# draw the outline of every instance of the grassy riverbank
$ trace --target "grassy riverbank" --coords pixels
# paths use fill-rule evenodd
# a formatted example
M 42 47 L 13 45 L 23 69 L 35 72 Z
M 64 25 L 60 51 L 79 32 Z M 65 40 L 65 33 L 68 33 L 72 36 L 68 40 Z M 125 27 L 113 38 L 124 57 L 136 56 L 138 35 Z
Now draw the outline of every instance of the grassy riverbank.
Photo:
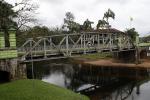
M 84 96 L 73 92 L 64 88 L 59 87 L 42 81 L 38 80 L 17 80 L 19 81 L 9 82 L 11 83 L 1 84 L 0 87 L 0 100 L 89 100 L 88 98 Z
M 102 52 L 104 53 L 99 53 L 91 54 L 81 55 L 80 58 L 91 59 L 91 60 L 104 59 L 112 58 L 112 53 L 106 52 Z

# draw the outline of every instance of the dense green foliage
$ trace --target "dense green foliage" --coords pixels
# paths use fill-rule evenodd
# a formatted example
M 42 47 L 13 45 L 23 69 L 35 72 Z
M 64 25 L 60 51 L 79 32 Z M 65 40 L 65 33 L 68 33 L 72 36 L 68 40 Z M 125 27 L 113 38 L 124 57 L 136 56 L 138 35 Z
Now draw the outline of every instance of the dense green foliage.
M 63 26 L 61 27 L 67 31 L 66 29 L 68 29 L 68 33 L 79 32 L 81 28 L 81 25 L 73 20 L 75 19 L 74 15 L 70 12 L 67 12 L 65 15 L 64 22 Z
M 143 37 L 140 38 L 140 42 L 145 43 L 149 43 L 150 41 L 150 35 Z
M 115 13 L 110 9 L 108 9 L 107 12 L 104 13 L 103 19 L 106 19 L 106 21 L 109 25 L 108 19 L 109 21 L 109 18 L 115 19 Z
M 64 88 L 58 87 L 54 85 L 44 82 L 43 82 L 39 80 L 18 80 L 20 81 L 16 81 L 5 84 L 0 85 L 0 100 L 89 100 L 88 98 L 79 94 L 77 94 L 71 91 Z
M 97 29 L 102 28 L 103 28 L 107 25 L 109 24 L 103 19 L 104 20 L 99 20 L 97 25 Z
M 10 28 L 10 25 L 14 24 L 14 21 L 11 19 L 14 17 L 16 17 L 16 13 L 12 8 L 14 7 L 12 5 L 7 3 L 8 2 L 2 1 L 0 1 L 0 29 L 6 29 Z
M 90 19 L 88 19 L 85 21 L 84 22 L 82 26 L 82 29 L 85 30 L 91 30 L 92 29 L 92 25 L 91 24 L 95 23 L 91 21 L 88 20 Z
M 58 28 L 53 28 L 49 29 L 48 27 L 42 26 L 36 26 L 32 28 L 30 28 L 30 29 L 25 31 L 21 31 L 17 33 L 17 46 L 19 47 L 29 38 L 37 39 L 35 38 L 39 37 L 50 36 L 52 35 L 63 34 L 62 30 Z
M 16 31 L 20 31 L 18 30 L 24 27 L 28 27 L 30 25 L 28 24 L 32 25 L 31 23 L 34 22 L 35 24 L 36 20 L 33 16 L 33 13 L 35 13 L 35 11 L 38 7 L 35 6 L 35 4 L 32 4 L 31 0 L 24 0 L 14 1 L 15 4 L 10 4 L 4 0 L 0 0 L 0 29 L 5 35 L 4 34 L 5 38 L 5 47 L 10 47 L 9 34 L 10 27 L 11 28 L 15 28 Z
M 73 14 L 74 13 L 68 12 L 67 12 L 64 19 L 64 23 L 63 28 L 65 28 L 65 27 L 69 29 L 67 30 L 71 33 L 72 32 L 78 32 L 88 30 L 94 29 L 92 27 L 92 24 L 95 22 L 93 22 L 88 19 L 85 20 L 81 26 L 80 24 L 75 22 L 74 20 L 75 18 Z M 109 20 L 108 22 L 109 18 L 115 19 L 115 13 L 110 9 L 108 9 L 104 14 L 103 19 L 98 21 L 97 26 L 96 25 L 97 29 L 102 28 L 106 28 L 107 27 L 108 29 L 109 25 Z
M 109 24 L 109 18 L 115 19 L 115 13 L 110 9 L 108 9 L 104 14 L 103 19 L 98 21 L 96 28 L 99 29 L 100 28 L 104 29 L 102 28 L 107 28 L 111 27 Z
M 139 36 L 138 32 L 134 29 L 136 28 L 132 28 L 130 29 L 126 29 L 125 33 L 126 33 L 131 37 L 132 41 L 136 42 L 136 36 Z
M 9 37 L 8 30 L 9 30 L 11 26 L 17 26 L 15 22 L 13 20 L 14 16 L 15 18 L 17 14 L 12 8 L 14 7 L 10 4 L 9 4 L 6 2 L 2 0 L 1 2 L 0 0 L 0 29 L 4 31 L 5 35 L 5 46 L 8 47 L 10 46 Z

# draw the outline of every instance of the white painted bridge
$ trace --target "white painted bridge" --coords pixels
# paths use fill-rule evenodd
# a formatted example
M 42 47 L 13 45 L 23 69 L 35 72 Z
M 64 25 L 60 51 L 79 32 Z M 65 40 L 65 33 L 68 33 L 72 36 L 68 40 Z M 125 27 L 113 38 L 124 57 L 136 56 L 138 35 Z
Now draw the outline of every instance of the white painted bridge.
M 98 31 L 94 31 L 77 33 L 69 34 L 54 35 L 45 37 L 39 37 L 35 39 L 30 38 L 18 49 L 18 53 L 22 60 L 36 59 L 40 60 L 45 59 L 55 58 L 62 57 L 70 57 L 75 55 L 86 54 L 90 53 L 107 51 L 112 52 L 118 51 L 133 50 L 135 47 L 130 38 L 127 34 L 122 32 L 115 29 L 106 29 L 108 30 Z

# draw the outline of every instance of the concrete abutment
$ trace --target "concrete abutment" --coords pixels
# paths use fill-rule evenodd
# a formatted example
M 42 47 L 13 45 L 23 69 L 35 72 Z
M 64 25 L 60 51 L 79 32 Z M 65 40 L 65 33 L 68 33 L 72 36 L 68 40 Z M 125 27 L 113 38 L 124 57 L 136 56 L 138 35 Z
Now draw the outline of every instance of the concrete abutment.
M 19 63 L 18 59 L 16 58 L 13 58 L 9 59 L 1 59 L 0 62 L 0 71 L 2 72 L 6 72 L 10 74 L 8 74 L 9 76 L 9 80 L 24 79 L 27 77 L 26 72 L 26 64 L 23 64 Z M 6 76 L 2 76 L 0 77 L 4 77 Z M 1 74 L 4 75 L 6 74 Z

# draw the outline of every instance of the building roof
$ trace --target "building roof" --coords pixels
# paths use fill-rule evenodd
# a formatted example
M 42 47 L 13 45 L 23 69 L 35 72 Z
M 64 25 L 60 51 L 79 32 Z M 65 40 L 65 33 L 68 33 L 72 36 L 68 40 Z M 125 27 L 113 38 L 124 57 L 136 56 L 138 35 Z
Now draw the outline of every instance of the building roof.
M 94 34 L 94 32 L 98 33 L 96 32 L 101 33 L 125 33 L 122 31 L 118 30 L 114 28 L 109 28 L 107 29 L 102 29 L 90 30 L 82 31 L 84 32 L 88 32 L 86 33 L 91 32 L 89 33 L 93 32 Z

